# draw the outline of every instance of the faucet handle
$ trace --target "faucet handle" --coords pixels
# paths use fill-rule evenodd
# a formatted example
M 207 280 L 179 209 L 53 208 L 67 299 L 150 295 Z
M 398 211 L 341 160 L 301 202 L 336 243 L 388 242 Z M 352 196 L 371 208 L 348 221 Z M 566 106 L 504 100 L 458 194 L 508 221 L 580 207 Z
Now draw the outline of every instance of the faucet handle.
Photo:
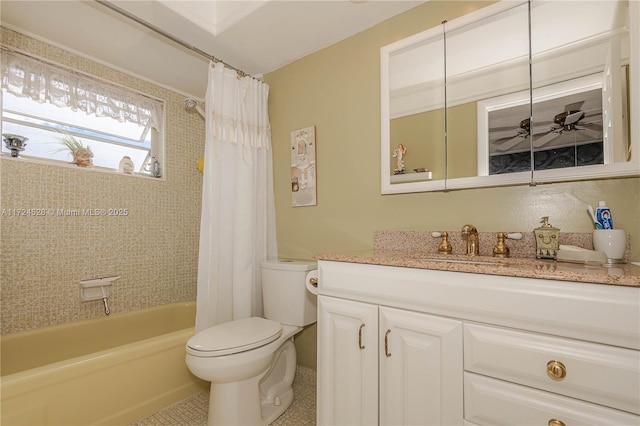
M 499 232 L 497 235 L 497 242 L 493 249 L 493 256 L 496 257 L 506 258 L 509 257 L 509 249 L 505 243 L 505 239 L 508 235 L 507 233 Z
M 505 239 L 519 240 L 523 238 L 523 234 L 518 232 L 514 233 L 499 232 L 497 235 L 497 242 L 493 249 L 493 257 L 509 257 L 509 249 L 505 243 Z
M 442 240 L 438 247 L 438 253 L 452 254 L 452 247 L 448 240 L 448 232 L 445 231 L 441 232 L 435 231 L 431 233 L 432 237 L 437 238 L 442 237 Z

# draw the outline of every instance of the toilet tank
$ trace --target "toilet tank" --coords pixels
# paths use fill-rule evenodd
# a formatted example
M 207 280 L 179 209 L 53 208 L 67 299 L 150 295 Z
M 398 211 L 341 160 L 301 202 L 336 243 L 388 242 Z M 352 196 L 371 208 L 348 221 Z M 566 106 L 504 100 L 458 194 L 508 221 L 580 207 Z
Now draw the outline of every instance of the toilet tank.
M 307 273 L 317 268 L 317 263 L 312 261 L 301 261 L 274 259 L 261 262 L 263 305 L 265 318 L 289 325 L 298 326 L 304 326 L 316 322 L 316 312 L 317 296 L 307 290 L 305 281 Z

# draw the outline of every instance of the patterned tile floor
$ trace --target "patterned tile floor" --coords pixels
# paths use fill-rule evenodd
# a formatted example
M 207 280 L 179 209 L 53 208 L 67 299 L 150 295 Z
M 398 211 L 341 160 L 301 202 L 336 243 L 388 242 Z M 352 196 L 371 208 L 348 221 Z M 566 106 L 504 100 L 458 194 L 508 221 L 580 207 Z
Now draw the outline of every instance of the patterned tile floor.
M 316 371 L 298 365 L 293 385 L 294 399 L 288 410 L 271 424 L 271 426 L 316 426 Z M 130 426 L 205 426 L 207 421 L 209 391 L 204 391 L 164 409 L 159 412 L 131 424 Z

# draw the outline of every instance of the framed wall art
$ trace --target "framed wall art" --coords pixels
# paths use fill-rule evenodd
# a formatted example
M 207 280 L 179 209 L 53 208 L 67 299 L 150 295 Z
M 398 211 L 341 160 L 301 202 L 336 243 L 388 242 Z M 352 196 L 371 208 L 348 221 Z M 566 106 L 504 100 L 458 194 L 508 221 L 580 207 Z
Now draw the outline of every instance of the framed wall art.
M 290 143 L 291 147 L 291 183 L 292 207 L 313 206 L 317 205 L 316 178 L 316 137 L 315 126 L 312 126 L 291 132 Z

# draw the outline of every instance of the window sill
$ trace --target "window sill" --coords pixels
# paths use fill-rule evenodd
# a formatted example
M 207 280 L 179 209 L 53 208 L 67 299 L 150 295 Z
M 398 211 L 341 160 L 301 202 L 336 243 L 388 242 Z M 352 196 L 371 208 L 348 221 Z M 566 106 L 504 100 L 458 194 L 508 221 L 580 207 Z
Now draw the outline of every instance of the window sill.
M 164 175 L 158 178 L 152 176 L 147 174 L 139 173 L 127 174 L 115 169 L 94 166 L 93 168 L 87 168 L 78 166 L 73 163 L 65 162 L 54 160 L 22 156 L 18 157 L 12 157 L 7 153 L 3 152 L 0 156 L 0 160 L 5 161 L 17 161 L 26 163 L 58 167 L 76 170 L 80 170 L 117 175 L 128 177 L 148 179 L 159 181 L 164 181 L 165 177 Z

